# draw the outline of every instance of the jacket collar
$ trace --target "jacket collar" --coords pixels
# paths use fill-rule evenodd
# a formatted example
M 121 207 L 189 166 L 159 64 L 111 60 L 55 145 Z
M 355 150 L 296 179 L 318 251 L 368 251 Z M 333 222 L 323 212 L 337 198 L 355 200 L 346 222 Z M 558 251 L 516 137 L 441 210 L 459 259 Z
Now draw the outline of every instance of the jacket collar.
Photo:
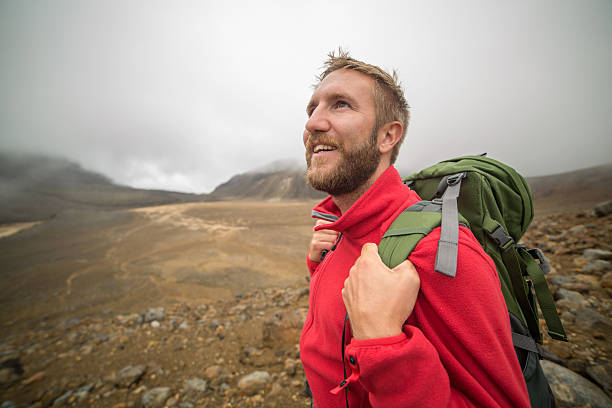
M 319 226 L 315 230 L 326 229 L 331 229 L 355 238 L 364 237 L 378 228 L 382 232 L 386 231 L 392 222 L 395 214 L 419 199 L 418 195 L 401 182 L 401 178 L 394 166 L 390 166 L 360 198 L 342 215 L 330 195 L 313 209 L 313 217 L 325 219 L 329 221 L 336 219 L 332 223 Z

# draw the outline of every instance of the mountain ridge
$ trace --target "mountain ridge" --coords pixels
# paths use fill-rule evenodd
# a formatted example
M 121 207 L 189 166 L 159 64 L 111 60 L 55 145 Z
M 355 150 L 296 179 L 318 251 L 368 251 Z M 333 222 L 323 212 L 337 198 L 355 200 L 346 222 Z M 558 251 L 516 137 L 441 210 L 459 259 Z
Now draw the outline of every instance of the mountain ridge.
M 312 189 L 305 181 L 305 166 L 294 161 L 279 160 L 245 173 L 237 174 L 218 186 L 209 194 L 197 194 L 158 190 L 140 189 L 119 185 L 106 176 L 86 169 L 70 160 L 40 155 L 0 153 L 0 223 L 35 221 L 51 218 L 68 209 L 108 209 L 129 208 L 190 202 L 247 200 L 258 201 L 297 201 L 322 199 L 326 194 Z M 526 177 L 539 208 L 548 211 L 583 208 L 589 205 L 612 198 L 612 163 L 548 176 Z

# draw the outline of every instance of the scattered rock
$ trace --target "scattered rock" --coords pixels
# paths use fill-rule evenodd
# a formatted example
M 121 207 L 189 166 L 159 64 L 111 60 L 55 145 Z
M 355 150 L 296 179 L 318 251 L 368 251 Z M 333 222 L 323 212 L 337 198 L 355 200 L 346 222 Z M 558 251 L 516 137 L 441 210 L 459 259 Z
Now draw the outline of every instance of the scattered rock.
M 270 376 L 268 372 L 264 371 L 256 371 L 243 377 L 242 377 L 238 383 L 238 388 L 243 392 L 249 395 L 252 395 L 262 390 L 270 381 Z
M 32 383 L 36 382 L 40 380 L 44 377 L 45 373 L 42 371 L 36 373 L 30 377 L 26 379 L 21 383 L 24 385 L 28 385 Z
M 134 366 L 128 365 L 119 370 L 115 376 L 115 380 L 114 382 L 117 386 L 127 388 L 131 385 L 139 381 L 145 372 L 145 367 L 141 365 Z
M 75 395 L 74 393 L 76 401 L 80 402 L 84 402 L 87 398 L 89 394 L 94 387 L 94 386 L 93 382 L 76 390 Z
M 137 326 L 142 324 L 143 322 L 143 316 L 139 314 L 133 313 L 135 314 L 125 315 L 118 315 L 115 317 L 117 321 L 121 324 L 125 326 Z
M 598 387 L 584 378 L 566 368 L 546 360 L 541 360 L 542 367 L 560 408 L 576 408 L 581 407 L 604 408 L 610 408 L 612 405 L 612 400 Z
M 289 309 L 284 310 L 265 320 L 262 333 L 263 340 L 265 345 L 277 349 L 279 344 L 294 344 L 298 342 L 308 309 Z
M 293 376 L 296 374 L 297 367 L 299 363 L 300 362 L 292 359 L 286 359 L 284 363 L 284 367 L 285 371 L 288 375 Z
M 72 390 L 69 390 L 58 398 L 53 402 L 53 407 L 57 407 L 61 406 L 66 403 L 71 396 L 72 396 L 73 392 Z
M 147 310 L 144 314 L 144 322 L 146 323 L 151 322 L 155 320 L 160 321 L 164 319 L 164 309 L 163 307 L 160 307 L 156 308 L 151 308 Z
M 222 370 L 221 366 L 217 365 L 213 365 L 215 366 L 211 366 L 206 369 L 204 374 L 205 378 L 209 379 L 210 380 L 218 378 L 221 374 Z
M 170 396 L 170 387 L 158 387 L 149 390 L 143 393 L 142 397 L 141 402 L 144 408 L 161 408 L 165 406 L 166 400 L 168 400 Z
M 192 379 L 185 381 L 184 385 L 183 390 L 187 398 L 197 398 L 203 395 L 206 391 L 207 387 L 207 383 L 205 380 L 198 378 L 192 378 Z
M 608 215 L 612 213 L 612 201 L 608 201 L 597 204 L 594 208 L 595 215 L 599 217 L 603 217 Z
M 609 261 L 601 259 L 597 259 L 587 263 L 582 267 L 582 271 L 586 273 L 597 274 L 601 273 L 608 270 L 612 269 L 612 265 Z
M 604 288 L 612 288 L 612 271 L 610 272 L 608 272 L 602 276 L 601 281 L 601 287 Z
M 586 230 L 586 226 L 584 225 L 577 225 L 573 227 L 572 227 L 567 231 L 571 234 L 577 235 L 575 234 L 581 234 L 585 232 Z
M 581 257 L 591 260 L 601 259 L 602 260 L 612 260 L 612 251 L 605 250 L 599 249 L 586 249 Z
M 579 329 L 587 331 L 591 333 L 596 338 L 604 340 L 612 338 L 612 320 L 602 315 L 598 312 L 590 308 L 582 307 L 576 311 L 576 325 Z

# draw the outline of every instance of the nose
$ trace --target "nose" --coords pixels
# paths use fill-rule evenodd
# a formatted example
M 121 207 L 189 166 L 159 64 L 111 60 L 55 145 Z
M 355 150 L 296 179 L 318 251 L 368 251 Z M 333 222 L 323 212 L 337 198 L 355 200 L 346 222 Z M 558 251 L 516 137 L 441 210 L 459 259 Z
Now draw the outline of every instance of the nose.
M 328 117 L 326 111 L 323 106 L 319 105 L 314 109 L 306 123 L 305 128 L 310 134 L 314 134 L 318 133 L 327 132 L 330 130 L 330 122 Z

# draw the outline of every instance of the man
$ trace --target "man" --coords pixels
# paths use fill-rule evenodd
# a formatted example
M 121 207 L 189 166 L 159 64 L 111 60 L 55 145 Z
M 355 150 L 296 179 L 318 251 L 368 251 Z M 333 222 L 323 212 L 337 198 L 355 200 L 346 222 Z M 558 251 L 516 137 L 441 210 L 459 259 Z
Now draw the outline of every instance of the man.
M 308 167 L 307 180 L 312 187 L 331 194 L 313 210 L 316 223 L 307 258 L 311 276 L 310 305 L 300 342 L 301 357 L 316 407 L 447 407 L 451 406 L 510 407 L 529 407 L 529 398 L 510 335 L 508 316 L 495 266 L 468 229 L 460 227 L 457 274 L 453 279 L 433 270 L 440 227 L 421 240 L 409 258 L 392 271 L 379 258 L 376 245 L 396 217 L 420 198 L 403 184 L 393 165 L 404 137 L 409 118 L 408 107 L 395 74 L 391 76 L 379 68 L 353 59 L 340 50 L 338 57 L 331 53 L 307 108 L 308 118 L 303 136 Z

